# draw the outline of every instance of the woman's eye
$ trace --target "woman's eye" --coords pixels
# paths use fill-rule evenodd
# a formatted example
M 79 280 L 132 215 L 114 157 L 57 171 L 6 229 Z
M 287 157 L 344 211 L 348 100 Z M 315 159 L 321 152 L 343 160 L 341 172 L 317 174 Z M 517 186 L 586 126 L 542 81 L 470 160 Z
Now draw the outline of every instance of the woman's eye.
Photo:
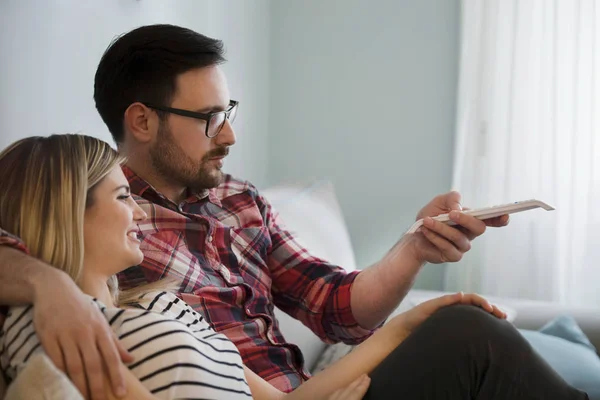
M 119 198 L 117 199 L 122 200 L 126 200 L 131 196 L 129 195 L 121 195 L 117 197 Z

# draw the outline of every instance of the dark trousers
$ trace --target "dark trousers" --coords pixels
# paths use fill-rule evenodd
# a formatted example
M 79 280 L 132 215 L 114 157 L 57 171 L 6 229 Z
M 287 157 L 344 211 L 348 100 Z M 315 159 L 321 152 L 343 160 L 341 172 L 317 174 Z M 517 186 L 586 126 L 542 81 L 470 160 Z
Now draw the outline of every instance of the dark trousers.
M 533 350 L 529 344 L 510 323 L 498 319 L 475 306 L 456 305 L 442 309 L 430 317 L 384 360 L 371 374 L 371 385 L 364 399 L 373 400 L 385 400 L 390 399 L 409 400 L 424 399 L 531 400 L 588 399 L 586 394 L 570 386 Z

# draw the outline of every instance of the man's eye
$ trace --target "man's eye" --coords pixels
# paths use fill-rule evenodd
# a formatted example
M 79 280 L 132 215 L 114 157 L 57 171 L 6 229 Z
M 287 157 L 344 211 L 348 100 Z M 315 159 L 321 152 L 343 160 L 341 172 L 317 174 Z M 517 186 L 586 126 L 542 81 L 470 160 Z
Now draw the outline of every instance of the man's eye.
M 117 197 L 119 198 L 117 199 L 122 200 L 126 200 L 131 196 L 129 195 L 121 195 Z

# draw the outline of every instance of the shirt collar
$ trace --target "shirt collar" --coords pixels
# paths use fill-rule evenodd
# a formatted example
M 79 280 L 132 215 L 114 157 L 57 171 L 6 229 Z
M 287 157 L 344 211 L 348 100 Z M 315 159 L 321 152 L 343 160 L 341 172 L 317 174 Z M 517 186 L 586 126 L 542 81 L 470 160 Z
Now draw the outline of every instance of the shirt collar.
M 130 185 L 131 193 L 147 199 L 154 202 L 164 202 L 172 205 L 174 203 L 168 199 L 157 190 L 150 184 L 140 177 L 130 168 L 126 165 L 122 165 L 122 170 Z M 220 200 L 217 196 L 214 189 L 206 189 L 196 193 L 188 193 L 188 195 L 184 201 L 184 203 L 192 203 L 201 201 L 205 199 L 214 204 L 220 207 L 222 205 Z

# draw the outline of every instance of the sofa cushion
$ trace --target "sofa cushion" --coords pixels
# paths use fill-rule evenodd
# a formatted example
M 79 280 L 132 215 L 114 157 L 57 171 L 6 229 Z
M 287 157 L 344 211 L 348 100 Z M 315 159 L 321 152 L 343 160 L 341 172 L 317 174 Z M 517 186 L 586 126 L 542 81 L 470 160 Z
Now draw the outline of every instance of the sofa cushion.
M 564 380 L 574 387 L 587 392 L 590 400 L 600 400 L 600 359 L 596 353 L 594 348 L 572 317 L 561 316 L 550 322 L 539 331 L 520 330 L 521 334 L 528 340 L 531 345 Z
M 24 369 L 20 372 L 16 379 L 9 385 L 5 400 L 46 400 L 50 399 L 73 400 L 84 400 L 81 395 L 65 374 L 56 368 L 50 359 L 43 353 L 39 353 L 31 358 Z
M 270 202 L 276 212 L 278 212 L 285 227 L 296 236 L 297 240 L 314 255 L 343 267 L 348 271 L 356 270 L 356 263 L 347 227 L 332 184 L 327 181 L 320 180 L 309 183 L 301 183 L 277 186 L 261 191 L 262 195 Z M 325 347 L 324 343 L 305 326 L 277 308 L 275 314 L 282 332 L 288 342 L 298 345 L 302 351 L 305 361 L 305 366 L 310 370 Z
M 596 349 L 574 319 L 570 316 L 563 315 L 556 318 L 545 325 L 539 331 L 544 334 L 561 338 L 574 343 L 580 344 L 590 349 L 591 351 L 596 352 Z

